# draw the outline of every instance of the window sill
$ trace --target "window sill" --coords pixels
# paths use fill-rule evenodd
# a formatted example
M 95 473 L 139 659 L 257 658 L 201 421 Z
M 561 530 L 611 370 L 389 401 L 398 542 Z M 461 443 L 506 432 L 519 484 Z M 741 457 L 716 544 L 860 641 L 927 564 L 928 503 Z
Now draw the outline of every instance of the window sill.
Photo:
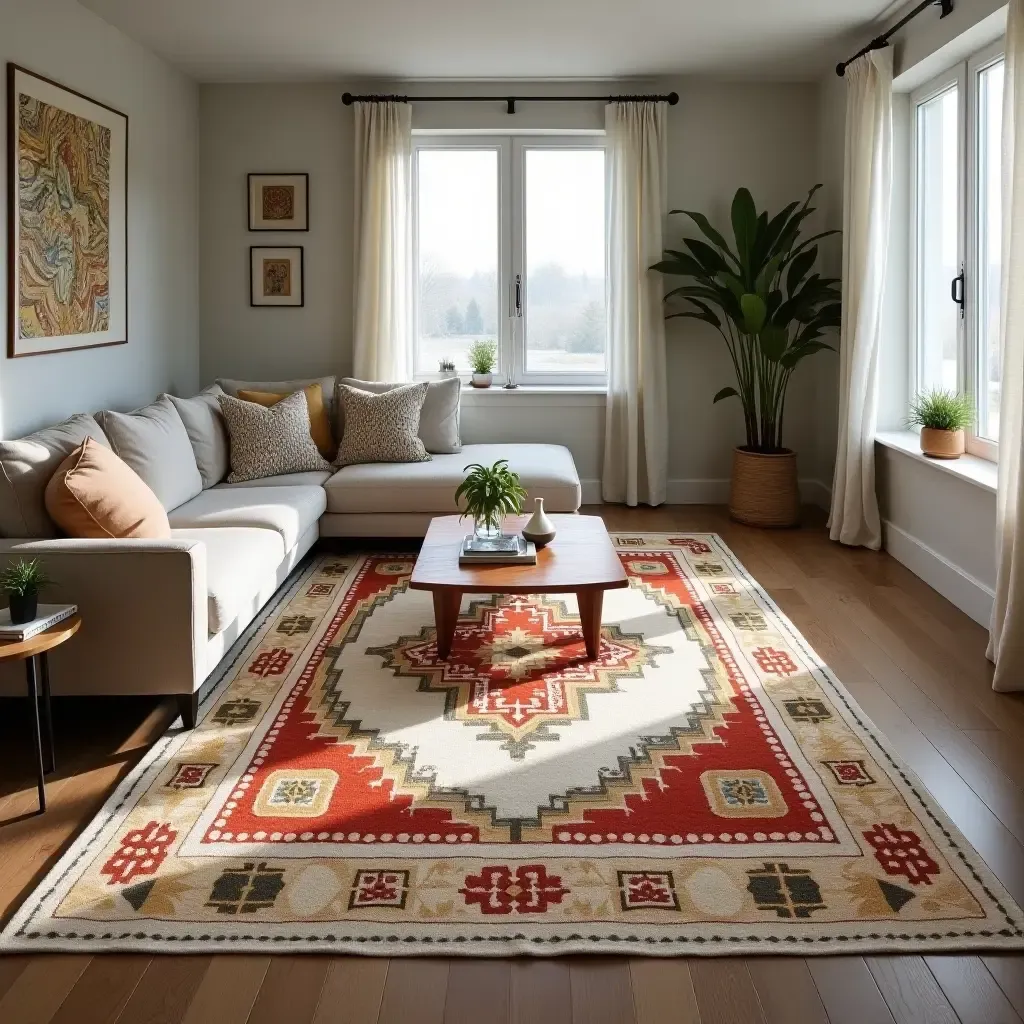
M 935 469 L 965 481 L 991 493 L 995 493 L 997 488 L 998 468 L 997 463 L 966 454 L 955 460 L 946 460 L 930 458 L 921 453 L 919 435 L 911 430 L 876 433 L 875 441 L 879 444 L 908 456 Z
M 527 405 L 548 406 L 554 401 L 561 406 L 605 406 L 606 386 L 583 386 L 561 385 L 544 386 L 536 385 L 522 385 L 513 389 L 506 389 L 502 384 L 496 383 L 489 388 L 476 388 L 465 383 L 461 390 L 462 403 L 471 404 L 498 402 L 508 402 L 523 406 Z

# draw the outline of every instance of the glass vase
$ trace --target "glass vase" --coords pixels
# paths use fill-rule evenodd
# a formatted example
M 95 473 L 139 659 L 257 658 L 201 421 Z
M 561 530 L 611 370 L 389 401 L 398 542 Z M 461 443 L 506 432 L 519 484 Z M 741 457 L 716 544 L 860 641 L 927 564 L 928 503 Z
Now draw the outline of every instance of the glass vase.
M 478 517 L 474 519 L 474 535 L 477 540 L 484 541 L 493 541 L 499 538 L 502 532 L 500 525 L 496 525 L 482 517 Z

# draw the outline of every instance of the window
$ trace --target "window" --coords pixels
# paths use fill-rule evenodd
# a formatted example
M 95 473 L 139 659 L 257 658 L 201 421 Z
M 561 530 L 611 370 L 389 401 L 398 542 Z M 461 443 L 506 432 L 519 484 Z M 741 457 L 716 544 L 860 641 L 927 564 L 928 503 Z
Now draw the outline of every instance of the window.
M 441 359 L 452 359 L 461 375 L 469 373 L 468 351 L 475 339 L 493 340 L 498 350 L 495 378 L 523 384 L 599 385 L 605 381 L 606 324 L 605 155 L 602 137 L 440 137 L 416 136 L 414 151 L 415 368 L 418 375 L 435 374 Z
M 968 450 L 987 459 L 997 458 L 1001 369 L 999 347 L 1001 240 L 1000 232 L 1001 134 L 1003 59 L 1001 47 L 985 50 L 918 91 L 913 98 L 913 333 L 912 388 L 961 389 L 972 396 L 977 418 L 968 438 Z

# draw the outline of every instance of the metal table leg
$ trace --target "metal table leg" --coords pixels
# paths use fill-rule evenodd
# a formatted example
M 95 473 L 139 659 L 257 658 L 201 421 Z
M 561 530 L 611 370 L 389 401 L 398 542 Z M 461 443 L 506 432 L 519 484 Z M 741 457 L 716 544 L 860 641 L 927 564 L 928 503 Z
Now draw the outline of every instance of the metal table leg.
M 36 757 L 39 809 L 41 813 L 46 810 L 45 782 L 38 687 L 35 657 L 29 657 L 26 662 L 28 697 L 30 701 L 33 717 L 33 737 Z
M 55 747 L 53 729 L 50 684 L 47 652 L 42 652 L 39 658 L 41 674 L 43 713 L 45 721 L 45 736 L 47 743 L 46 771 L 48 775 L 55 771 Z

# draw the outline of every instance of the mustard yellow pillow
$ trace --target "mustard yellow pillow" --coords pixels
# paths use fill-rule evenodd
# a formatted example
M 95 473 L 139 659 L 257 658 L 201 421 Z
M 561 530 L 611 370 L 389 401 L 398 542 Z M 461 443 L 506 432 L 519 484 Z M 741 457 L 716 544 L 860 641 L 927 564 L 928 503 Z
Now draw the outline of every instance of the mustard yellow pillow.
M 167 539 L 172 535 L 167 515 L 158 497 L 127 464 L 109 449 L 87 437 L 61 464 L 48 482 L 45 492 L 45 506 L 51 518 L 64 533 L 71 537 L 96 539 L 117 538 Z
M 333 459 L 336 449 L 331 429 L 330 420 L 324 402 L 321 383 L 314 383 L 302 389 L 306 397 L 310 424 L 310 434 L 322 455 L 329 461 Z M 256 403 L 266 407 L 272 406 L 293 392 L 263 392 L 242 389 L 237 392 L 238 399 Z

